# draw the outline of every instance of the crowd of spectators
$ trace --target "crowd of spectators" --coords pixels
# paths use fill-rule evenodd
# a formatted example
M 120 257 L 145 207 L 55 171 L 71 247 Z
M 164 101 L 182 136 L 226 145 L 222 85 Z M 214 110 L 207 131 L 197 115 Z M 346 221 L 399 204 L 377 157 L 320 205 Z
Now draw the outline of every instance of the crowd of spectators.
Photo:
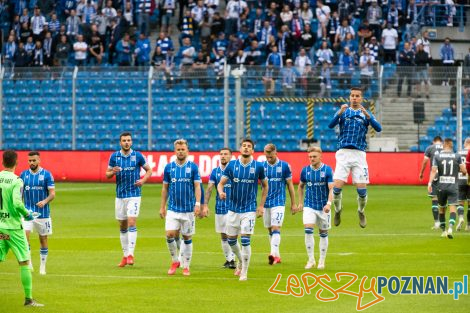
M 5 68 L 100 65 L 137 66 L 153 65 L 169 78 L 175 67 L 185 76 L 198 70 L 213 69 L 216 78 L 223 77 L 223 64 L 263 66 L 262 74 L 267 94 L 272 92 L 274 80 L 280 78 L 285 94 L 290 94 L 295 83 L 306 84 L 309 76 L 320 77 L 323 90 L 331 89 L 331 67 L 337 64 L 341 87 L 347 88 L 350 84 L 354 68 L 360 67 L 361 82 L 367 87 L 370 83 L 376 63 L 399 63 L 401 67 L 418 66 L 419 79 L 430 80 L 421 69 L 430 63 L 430 42 L 426 33 L 420 34 L 418 29 L 423 25 L 432 25 L 438 17 L 444 25 L 453 26 L 457 8 L 453 0 L 267 0 L 229 0 L 223 5 L 216 0 L 28 0 L 0 1 L 0 25 L 2 32 L 2 58 Z M 452 64 L 454 58 L 450 43 L 446 42 L 441 49 L 443 64 Z M 152 20 L 158 23 L 159 36 L 154 44 L 149 40 Z M 399 72 L 398 94 L 404 81 L 411 79 L 408 69 Z M 444 4 L 436 16 L 434 4 Z

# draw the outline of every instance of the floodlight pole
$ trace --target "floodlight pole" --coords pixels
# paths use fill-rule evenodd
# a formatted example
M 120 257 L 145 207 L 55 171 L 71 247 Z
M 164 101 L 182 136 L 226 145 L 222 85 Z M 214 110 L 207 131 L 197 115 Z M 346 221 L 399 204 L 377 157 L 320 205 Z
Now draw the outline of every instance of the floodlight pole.
M 72 150 L 76 150 L 76 121 L 76 84 L 78 73 L 78 66 L 75 66 L 74 68 L 72 80 Z
M 459 66 L 457 71 L 456 92 L 456 107 L 457 105 L 456 112 L 457 125 L 456 131 L 457 147 L 457 151 L 461 151 L 463 149 L 462 144 L 463 139 L 462 136 L 462 131 L 463 127 L 462 120 L 462 113 L 463 115 L 462 108 L 462 74 L 463 76 L 462 66 Z
M 229 141 L 229 82 L 230 68 L 226 62 L 225 61 L 224 68 L 224 147 L 228 147 L 230 146 Z

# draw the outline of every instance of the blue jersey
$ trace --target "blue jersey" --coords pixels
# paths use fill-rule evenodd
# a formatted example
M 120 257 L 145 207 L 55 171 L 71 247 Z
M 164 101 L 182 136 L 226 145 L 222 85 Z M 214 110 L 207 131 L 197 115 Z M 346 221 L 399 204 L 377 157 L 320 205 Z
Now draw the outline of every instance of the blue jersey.
M 217 190 L 216 199 L 215 210 L 216 214 L 225 214 L 229 211 L 228 210 L 231 205 L 230 197 L 231 189 L 231 183 L 229 180 L 224 186 L 224 192 L 226 193 L 227 197 L 225 200 L 221 200 Z M 211 183 L 215 184 L 216 189 L 222 177 L 224 170 L 223 171 L 221 167 L 216 167 L 218 168 L 213 169 L 209 178 L 209 183 Z
M 292 178 L 292 174 L 291 172 L 290 165 L 286 162 L 278 160 L 273 166 L 267 160 L 263 163 L 265 174 L 268 180 L 268 194 L 264 208 L 270 208 L 280 206 L 285 206 L 286 196 L 286 188 L 287 180 Z
M 201 183 L 198 167 L 194 162 L 188 161 L 181 166 L 174 161 L 165 166 L 164 173 L 163 183 L 168 185 L 168 210 L 170 210 L 179 213 L 184 213 L 193 212 L 196 200 L 195 195 L 194 183 L 197 182 Z
M 336 114 L 327 127 L 332 128 L 339 124 L 338 149 L 346 148 L 349 149 L 355 149 L 365 151 L 367 145 L 366 136 L 370 124 L 378 133 L 382 130 L 381 126 L 370 112 L 370 119 L 367 119 L 363 112 L 359 109 L 355 110 L 349 107 L 340 115 Z
M 322 210 L 328 201 L 329 189 L 328 184 L 333 182 L 333 172 L 331 167 L 325 164 L 321 164 L 321 166 L 317 169 L 312 168 L 312 166 L 307 166 L 302 169 L 301 174 L 300 181 L 306 185 L 306 192 L 304 200 L 304 207 L 308 207 L 317 210 Z
M 131 150 L 129 154 L 125 156 L 120 150 L 113 153 L 109 159 L 108 168 L 110 169 L 116 166 L 120 167 L 122 170 L 116 173 L 116 197 L 119 198 L 141 197 L 141 187 L 135 186 L 135 182 L 141 178 L 140 174 L 141 168 L 147 165 L 147 162 L 144 156 L 139 152 Z
M 234 160 L 229 162 L 229 163 L 224 171 L 223 177 L 228 178 L 231 182 L 231 195 L 230 193 L 231 206 L 228 210 L 238 213 L 254 212 L 256 210 L 257 202 L 258 180 L 262 180 L 266 179 L 263 164 L 254 160 L 245 165 L 239 160 Z
M 24 183 L 23 192 L 23 197 L 25 206 L 28 210 L 32 210 L 33 212 L 37 212 L 41 214 L 39 218 L 50 218 L 50 208 L 49 203 L 42 208 L 40 208 L 35 204 L 45 199 L 49 196 L 49 189 L 55 188 L 54 179 L 50 172 L 42 168 L 40 168 L 35 174 L 30 170 L 26 170 L 21 173 L 20 176 Z

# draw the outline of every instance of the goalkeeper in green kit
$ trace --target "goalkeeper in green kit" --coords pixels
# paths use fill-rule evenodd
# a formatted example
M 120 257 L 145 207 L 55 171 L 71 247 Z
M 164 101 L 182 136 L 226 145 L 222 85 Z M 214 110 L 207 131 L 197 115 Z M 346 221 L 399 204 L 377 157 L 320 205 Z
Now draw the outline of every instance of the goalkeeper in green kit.
M 25 306 L 40 307 L 45 306 L 37 302 L 32 298 L 32 277 L 29 265 L 29 251 L 27 242 L 21 219 L 23 217 L 27 220 L 34 220 L 34 214 L 26 209 L 22 201 L 22 195 L 21 195 L 23 184 L 22 180 L 14 173 L 17 163 L 18 156 L 16 152 L 12 150 L 6 150 L 3 154 L 3 162 L 4 170 L 0 172 L 0 262 L 4 261 L 10 248 L 20 264 L 20 275 L 25 294 Z

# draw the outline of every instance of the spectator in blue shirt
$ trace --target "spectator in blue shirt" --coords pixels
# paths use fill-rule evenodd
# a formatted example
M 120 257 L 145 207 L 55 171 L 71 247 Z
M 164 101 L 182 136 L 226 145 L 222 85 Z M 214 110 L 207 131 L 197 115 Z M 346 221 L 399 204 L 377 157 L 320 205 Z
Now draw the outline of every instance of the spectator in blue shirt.
M 145 66 L 149 64 L 150 58 L 151 45 L 149 40 L 145 34 L 146 33 L 141 33 L 138 40 L 136 44 L 136 48 L 134 52 L 135 53 L 136 65 L 139 66 Z
M 450 43 L 450 39 L 448 36 L 445 40 L 444 44 L 441 46 L 440 51 L 440 55 L 443 65 L 446 67 L 444 76 L 445 78 L 442 83 L 443 86 L 449 86 L 450 81 L 452 77 L 453 72 L 454 72 L 453 68 L 454 64 L 454 58 L 455 54 L 453 46 Z

